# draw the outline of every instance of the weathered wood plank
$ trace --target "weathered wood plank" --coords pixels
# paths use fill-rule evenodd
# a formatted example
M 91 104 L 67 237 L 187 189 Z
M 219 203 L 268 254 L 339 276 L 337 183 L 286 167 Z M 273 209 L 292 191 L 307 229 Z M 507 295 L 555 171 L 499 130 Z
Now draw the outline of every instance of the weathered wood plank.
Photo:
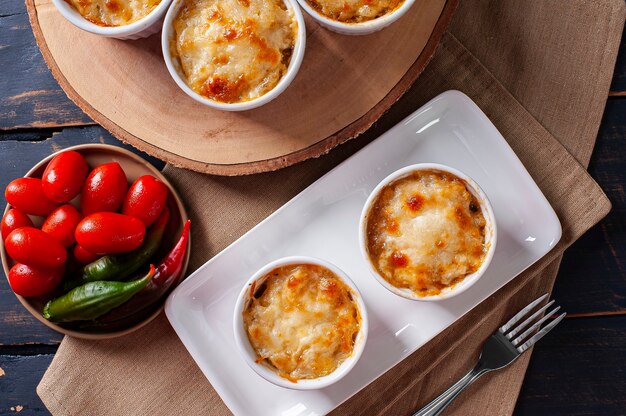
M 45 354 L 43 355 L 24 356 L 6 355 L 0 355 L 0 414 L 5 415 L 48 415 L 50 414 L 35 392 L 38 383 L 53 357 L 53 354 Z
M 22 13 L 26 13 L 25 4 L 23 0 L 3 0 L 0 6 L 0 17 L 3 17 L 16 14 Z
M 78 144 L 91 143 L 107 143 L 121 146 L 131 150 L 147 159 L 157 167 L 162 168 L 164 164 L 160 161 L 136 150 L 128 145 L 124 145 L 99 126 L 93 126 L 82 128 L 70 128 L 54 134 L 50 139 L 38 142 L 0 141 L 0 154 L 2 158 L 0 165 L 0 189 L 4 189 L 12 179 L 23 176 L 33 165 L 46 156 L 58 150 Z M 63 337 L 59 334 L 50 330 L 30 315 L 13 294 L 3 272 L 0 271 L 0 345 L 8 345 L 32 343 L 58 344 Z M 0 202 L 3 209 L 5 202 L 3 191 Z
M 41 343 L 51 345 L 58 345 L 64 336 L 46 327 L 33 317 L 19 302 L 12 291 L 2 272 L 2 278 L 0 281 L 0 296 L 3 300 L 0 304 L 0 345 L 10 345 L 34 343 Z
M 626 99 L 612 97 L 608 102 L 596 145 L 589 168 L 590 175 L 596 179 L 611 201 L 613 206 L 611 213 L 566 251 L 555 285 L 554 296 L 570 314 L 596 314 L 604 312 L 626 312 L 626 193 L 624 188 L 626 181 Z
M 28 19 L 23 1 L 13 0 L 1 0 L 0 5 L 0 66 L 2 74 L 0 78 L 0 130 L 30 127 L 52 127 L 62 125 L 81 125 L 94 123 L 83 112 L 70 101 L 51 75 L 35 42 Z
M 535 347 L 528 372 L 515 412 L 516 416 L 565 414 L 570 415 L 621 414 L 626 407 L 626 370 L 623 365 L 623 358 L 626 354 L 626 317 L 607 318 L 582 318 L 565 320 Z M 6 374 L 0 378 L 0 414 L 10 414 L 10 408 L 21 405 L 28 414 L 48 414 L 34 391 L 36 386 L 51 360 L 53 355 L 18 356 L 12 355 L 0 355 L 0 366 Z
M 0 130 L 0 141 L 12 140 L 15 141 L 41 141 L 51 137 L 55 133 L 57 133 L 63 130 L 63 128 L 29 128 L 27 129 Z
M 531 360 L 514 415 L 520 416 L 525 415 L 539 416 L 544 415 L 624 415 L 626 411 L 626 368 L 623 363 L 626 356 L 626 316 L 605 318 L 577 318 L 564 320 L 548 335 L 536 345 Z

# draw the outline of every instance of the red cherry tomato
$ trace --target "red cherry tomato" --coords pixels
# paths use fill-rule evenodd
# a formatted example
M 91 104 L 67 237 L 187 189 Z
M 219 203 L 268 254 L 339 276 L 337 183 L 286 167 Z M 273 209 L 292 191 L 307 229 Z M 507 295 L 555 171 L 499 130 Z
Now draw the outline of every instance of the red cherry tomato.
M 43 192 L 50 200 L 61 203 L 68 202 L 79 194 L 83 185 L 88 170 L 88 166 L 83 156 L 77 152 L 73 151 L 65 151 L 54 157 L 48 164 L 43 174 L 42 179 Z
M 5 196 L 8 203 L 19 210 L 26 214 L 41 216 L 45 216 L 49 214 L 59 205 L 45 196 L 43 191 L 41 179 L 35 178 L 18 178 L 9 183 L 5 191 Z
M 88 264 L 98 259 L 101 256 L 99 256 L 88 251 L 81 246 L 77 244 L 74 248 L 73 253 L 74 257 L 79 263 L 84 264 Z
M 46 219 L 43 224 L 41 229 L 61 243 L 66 248 L 72 245 L 75 241 L 74 233 L 78 224 L 82 218 L 81 214 L 72 205 L 66 204 L 53 211 Z
M 140 219 L 147 228 L 158 218 L 165 206 L 168 194 L 168 188 L 163 182 L 150 175 L 146 175 L 137 179 L 130 188 L 126 196 L 123 207 L 122 213 Z
M 5 240 L 8 235 L 15 229 L 23 227 L 34 227 L 34 226 L 30 218 L 25 214 L 18 210 L 13 208 L 7 211 L 2 219 L 1 230 L 2 239 Z
M 63 265 L 68 257 L 65 248 L 56 240 L 51 236 L 44 232 L 38 229 L 29 227 L 17 228 L 9 234 L 5 241 L 5 247 L 8 254 L 11 258 L 20 263 L 39 268 L 55 268 Z
M 89 252 L 100 255 L 127 252 L 137 249 L 143 242 L 145 234 L 145 226 L 141 221 L 133 217 L 121 214 L 106 212 L 99 212 L 85 217 L 78 225 L 76 229 L 75 235 L 77 243 Z
M 21 296 L 28 297 L 41 296 L 51 291 L 59 285 L 64 275 L 65 267 L 63 266 L 51 269 L 39 268 L 18 263 L 10 269 L 8 276 L 9 283 L 14 292 Z
M 97 167 L 89 174 L 83 187 L 81 197 L 81 210 L 84 216 L 97 212 L 114 212 L 118 210 L 123 203 L 128 185 L 125 174 L 118 162 L 111 162 Z

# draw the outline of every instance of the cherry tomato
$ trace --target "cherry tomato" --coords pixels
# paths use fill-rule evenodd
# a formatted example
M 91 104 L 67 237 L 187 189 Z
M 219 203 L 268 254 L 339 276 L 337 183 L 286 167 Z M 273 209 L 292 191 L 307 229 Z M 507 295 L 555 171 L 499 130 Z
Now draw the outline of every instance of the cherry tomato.
M 6 238 L 14 229 L 24 227 L 34 227 L 34 226 L 31 220 L 27 215 L 16 209 L 12 208 L 7 211 L 2 219 L 1 230 L 2 239 L 5 240 Z
M 82 190 L 81 199 L 81 210 L 84 216 L 97 212 L 114 212 L 118 210 L 124 201 L 128 185 L 125 174 L 118 162 L 111 162 L 97 167 L 90 173 L 86 180 Z
M 123 214 L 132 216 L 139 219 L 148 227 L 158 218 L 165 206 L 168 194 L 168 188 L 163 182 L 150 175 L 146 175 L 139 178 L 133 183 L 128 192 L 125 199 L 122 211 Z
M 43 191 L 47 198 L 53 201 L 61 203 L 68 202 L 79 194 L 83 185 L 88 170 L 88 166 L 83 156 L 77 152 L 73 151 L 65 151 L 54 157 L 48 164 L 42 176 L 42 181 Z
M 84 264 L 88 264 L 98 259 L 101 256 L 99 256 L 88 251 L 81 246 L 77 244 L 74 248 L 73 253 L 74 257 L 79 263 Z
M 75 241 L 75 230 L 82 217 L 73 205 L 65 204 L 53 211 L 46 219 L 43 224 L 41 229 L 61 243 L 66 248 L 72 245 Z
M 17 263 L 10 270 L 8 276 L 9 283 L 14 292 L 21 296 L 28 297 L 41 296 L 51 291 L 58 286 L 64 276 L 65 266 L 50 269 L 34 267 L 19 263 Z
M 78 225 L 76 229 L 75 235 L 77 243 L 89 252 L 100 255 L 127 252 L 137 249 L 143 242 L 145 234 L 145 226 L 140 220 L 126 215 L 108 212 L 99 212 L 85 217 Z
M 11 258 L 20 263 L 39 268 L 55 268 L 63 265 L 68 257 L 65 248 L 56 240 L 51 236 L 44 232 L 38 229 L 29 227 L 17 228 L 9 234 L 5 241 L 5 247 L 8 254 Z
M 49 214 L 59 205 L 45 196 L 43 191 L 41 179 L 35 178 L 18 178 L 9 183 L 5 191 L 5 196 L 8 203 L 19 210 L 26 214 L 41 216 L 45 216 Z

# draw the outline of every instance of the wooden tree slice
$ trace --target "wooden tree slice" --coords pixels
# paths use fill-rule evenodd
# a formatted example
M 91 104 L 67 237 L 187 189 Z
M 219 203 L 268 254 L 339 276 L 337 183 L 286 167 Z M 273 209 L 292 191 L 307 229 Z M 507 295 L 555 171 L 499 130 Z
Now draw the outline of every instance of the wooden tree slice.
M 366 36 L 343 36 L 323 29 L 306 15 L 307 37 L 306 54 L 297 77 L 283 94 L 265 106 L 245 112 L 223 112 L 198 104 L 179 89 L 171 78 L 163 62 L 159 35 L 136 41 L 122 41 L 100 37 L 78 30 L 59 14 L 50 0 L 26 0 L 31 25 L 44 58 L 61 87 L 80 108 L 119 139 L 177 166 L 212 174 L 239 175 L 275 170 L 324 153 L 366 130 L 405 92 L 419 75 L 434 52 L 451 18 L 458 0 L 417 0 L 411 10 L 397 22 L 380 32 Z

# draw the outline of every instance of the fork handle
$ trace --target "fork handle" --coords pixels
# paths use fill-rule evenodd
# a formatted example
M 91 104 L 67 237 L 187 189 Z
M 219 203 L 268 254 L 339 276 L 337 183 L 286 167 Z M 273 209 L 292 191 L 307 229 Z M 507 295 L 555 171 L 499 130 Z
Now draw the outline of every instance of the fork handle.
M 417 412 L 412 415 L 414 416 L 435 416 L 440 415 L 447 406 L 463 391 L 479 377 L 487 371 L 483 368 L 477 366 L 469 372 L 463 377 L 439 396 Z

